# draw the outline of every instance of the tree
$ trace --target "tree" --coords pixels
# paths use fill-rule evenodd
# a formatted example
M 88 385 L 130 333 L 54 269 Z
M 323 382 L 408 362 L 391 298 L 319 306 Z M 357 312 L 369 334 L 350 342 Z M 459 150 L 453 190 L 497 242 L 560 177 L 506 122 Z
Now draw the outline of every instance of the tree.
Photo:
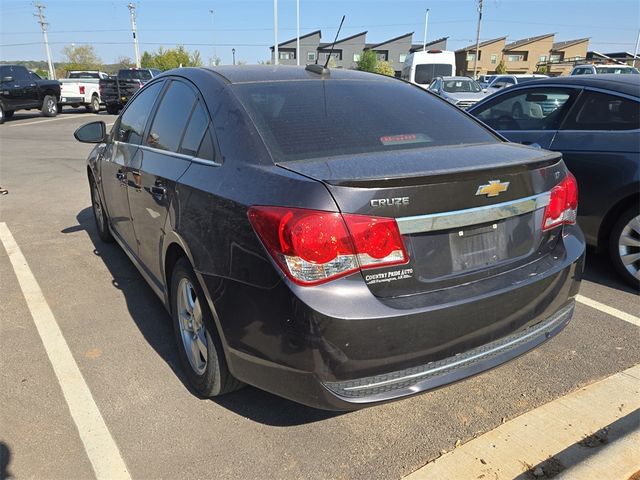
M 375 72 L 378 61 L 377 59 L 377 55 L 374 51 L 370 50 L 366 50 L 361 53 L 360 58 L 357 63 L 357 69 L 363 71 L 371 72 Z
M 221 58 L 218 56 L 214 56 L 209 59 L 209 64 L 212 66 L 219 66 L 221 63 Z
M 501 60 L 499 64 L 496 66 L 496 70 L 495 70 L 497 74 L 504 74 L 507 72 L 505 64 L 504 65 L 504 60 Z
M 145 68 L 156 68 L 162 70 L 168 70 L 181 67 L 201 66 L 202 62 L 200 52 L 196 50 L 191 54 L 182 45 L 172 49 L 165 49 L 161 46 L 156 53 L 144 52 L 141 58 L 141 66 Z
M 539 67 L 538 66 L 537 73 L 542 74 L 546 74 L 548 70 L 548 67 L 545 65 L 543 65 Z
M 375 72 L 381 74 L 389 76 L 395 76 L 395 72 L 393 68 L 389 62 L 384 60 L 382 61 L 378 61 L 376 66 L 375 68 Z
M 134 67 L 135 65 L 134 61 L 129 57 L 125 56 L 120 56 L 117 60 L 116 65 L 118 69 L 124 69 Z
M 100 69 L 102 65 L 102 61 L 96 54 L 93 46 L 89 45 L 77 45 L 79 46 L 70 45 L 64 47 L 62 51 L 65 61 L 67 70 L 95 70 Z

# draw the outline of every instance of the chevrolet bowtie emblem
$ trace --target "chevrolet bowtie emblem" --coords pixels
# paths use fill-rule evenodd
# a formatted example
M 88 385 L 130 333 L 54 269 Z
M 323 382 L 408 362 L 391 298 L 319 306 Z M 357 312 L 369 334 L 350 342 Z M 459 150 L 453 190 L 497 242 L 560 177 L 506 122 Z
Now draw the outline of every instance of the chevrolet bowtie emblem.
M 475 195 L 477 196 L 481 195 L 485 195 L 488 197 L 493 197 L 497 196 L 501 193 L 507 191 L 509 186 L 510 182 L 502 182 L 499 180 L 490 180 L 488 184 L 479 186 Z

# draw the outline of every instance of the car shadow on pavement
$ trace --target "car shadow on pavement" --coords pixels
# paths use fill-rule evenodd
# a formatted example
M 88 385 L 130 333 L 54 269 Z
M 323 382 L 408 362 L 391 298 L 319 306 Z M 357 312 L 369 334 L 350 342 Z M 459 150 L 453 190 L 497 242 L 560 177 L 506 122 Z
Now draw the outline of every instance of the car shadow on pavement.
M 611 288 L 631 293 L 638 293 L 629 285 L 623 281 L 615 270 L 609 257 L 606 253 L 598 252 L 592 247 L 587 247 L 587 251 L 586 266 L 583 279 L 595 283 Z
M 9 466 L 11 459 L 11 451 L 6 442 L 0 441 L 0 479 L 4 480 L 12 478 L 9 470 Z
M 83 230 L 87 233 L 94 246 L 94 254 L 102 260 L 112 276 L 112 285 L 122 292 L 132 319 L 146 340 L 169 366 L 187 389 L 195 395 L 182 371 L 170 318 L 160 301 L 120 247 L 115 243 L 108 244 L 100 240 L 94 221 L 92 209 L 88 207 L 79 212 L 76 218 L 79 224 L 63 229 L 62 233 L 71 233 Z M 308 407 L 277 396 L 253 387 L 247 386 L 241 390 L 212 399 L 213 402 L 243 417 L 248 418 L 256 422 L 273 426 L 292 426 L 311 423 L 340 415 L 342 412 L 329 412 Z

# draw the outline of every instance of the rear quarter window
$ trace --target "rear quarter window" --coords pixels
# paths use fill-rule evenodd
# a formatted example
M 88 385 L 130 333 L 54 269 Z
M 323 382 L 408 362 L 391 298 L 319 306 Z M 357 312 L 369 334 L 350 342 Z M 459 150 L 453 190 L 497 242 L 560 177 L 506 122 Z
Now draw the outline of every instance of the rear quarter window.
M 349 80 L 310 81 L 238 84 L 232 87 L 250 115 L 276 162 L 340 155 L 452 145 L 495 142 L 499 141 L 491 132 L 448 103 L 417 87 L 398 82 L 383 80 L 361 81 Z
M 594 91 L 586 91 L 578 104 L 563 126 L 562 130 L 601 130 L 605 131 L 620 130 L 633 130 L 640 129 L 640 102 L 627 98 Z

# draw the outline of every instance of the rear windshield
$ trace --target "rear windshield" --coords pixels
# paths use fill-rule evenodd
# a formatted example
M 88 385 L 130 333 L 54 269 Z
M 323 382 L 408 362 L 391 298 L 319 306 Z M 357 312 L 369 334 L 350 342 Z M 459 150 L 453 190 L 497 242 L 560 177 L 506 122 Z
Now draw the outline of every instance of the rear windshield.
M 121 70 L 118 74 L 119 79 L 128 79 L 149 80 L 152 78 L 151 73 L 147 70 Z
M 73 79 L 96 79 L 100 78 L 98 72 L 73 72 L 69 73 L 68 78 Z
M 449 103 L 422 90 L 399 81 L 312 80 L 312 81 L 237 84 L 232 87 L 244 105 L 277 162 L 339 155 L 452 145 L 495 142 L 499 141 L 491 133 Z
M 414 78 L 415 82 L 419 84 L 429 84 L 435 77 L 444 77 L 453 75 L 453 66 L 450 64 L 420 64 L 416 66 Z
M 638 70 L 632 67 L 597 67 L 595 71 L 599 74 L 615 73 L 616 74 L 638 74 Z

